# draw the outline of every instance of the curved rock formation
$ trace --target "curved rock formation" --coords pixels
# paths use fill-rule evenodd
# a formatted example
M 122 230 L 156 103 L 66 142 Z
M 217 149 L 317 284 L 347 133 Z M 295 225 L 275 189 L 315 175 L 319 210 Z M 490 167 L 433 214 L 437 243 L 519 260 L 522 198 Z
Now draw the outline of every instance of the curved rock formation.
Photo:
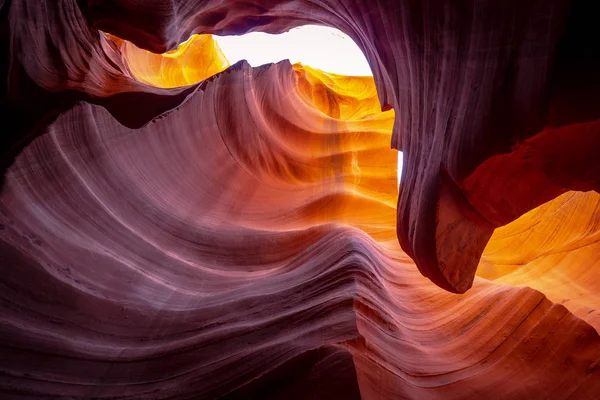
M 6 277 L 4 341 L 10 365 L 5 365 L 5 391 L 28 389 L 30 396 L 64 396 L 178 398 L 231 396 L 276 367 L 298 362 L 305 352 L 340 347 L 344 367 L 355 371 L 357 384 L 364 398 L 382 396 L 388 398 L 463 398 L 468 394 L 497 392 L 500 397 L 548 397 L 556 391 L 594 393 L 600 388 L 594 361 L 600 350 L 600 337 L 591 327 L 531 289 L 514 289 L 481 281 L 467 297 L 457 297 L 438 290 L 418 275 L 396 244 L 394 235 L 395 151 L 387 149 L 392 121 L 388 111 L 345 121 L 324 115 L 294 87 L 297 79 L 311 72 L 282 63 L 253 70 L 242 63 L 197 88 L 186 103 L 137 130 L 124 127 L 101 107 L 81 104 L 59 117 L 46 134 L 32 143 L 18 158 L 8 174 L 2 198 L 3 252 L 14 266 L 14 273 Z M 519 387 L 497 388 L 510 376 L 519 377 Z M 255 398 L 272 393 L 269 386 L 247 395 Z M 46 362 L 33 370 L 31 362 L 42 354 Z M 530 368 L 515 368 L 516 359 Z
M 175 50 L 162 54 L 156 54 L 139 48 L 132 43 L 110 35 L 108 37 L 117 45 L 123 57 L 127 61 L 127 66 L 136 80 L 149 85 L 162 88 L 171 88 L 195 84 L 214 75 L 230 66 L 229 62 L 214 40 L 211 35 L 194 35 Z
M 11 81 L 32 79 L 41 89 L 56 91 L 70 89 L 101 97 L 122 92 L 129 103 L 133 92 L 144 90 L 159 95 L 131 116 L 119 116 L 126 124 L 138 126 L 183 100 L 177 93 L 143 89 L 132 79 L 121 57 L 92 26 L 131 41 L 141 47 L 161 53 L 188 39 L 192 33 L 238 34 L 255 30 L 278 32 L 309 22 L 330 25 L 348 33 L 364 51 L 372 67 L 381 104 L 395 108 L 398 116 L 391 144 L 405 153 L 406 164 L 398 209 L 398 236 L 404 249 L 414 259 L 421 272 L 447 291 L 464 292 L 470 287 L 480 255 L 494 229 L 568 189 L 597 188 L 598 176 L 594 161 L 597 147 L 597 125 L 589 122 L 598 120 L 600 51 L 590 3 L 578 0 L 509 2 L 490 0 L 475 3 L 440 5 L 437 0 L 363 3 L 348 0 L 324 0 L 313 4 L 300 1 L 210 1 L 178 0 L 165 5 L 162 0 L 145 1 L 142 15 L 137 2 L 126 0 L 92 0 L 77 3 L 73 0 L 62 0 L 55 6 L 28 0 L 3 5 L 11 41 Z M 531 182 L 547 181 L 540 190 L 495 200 L 471 185 L 493 186 L 489 179 L 521 158 L 517 144 L 531 137 L 530 143 L 554 128 L 565 132 L 566 137 L 581 136 L 588 146 L 581 147 L 576 156 L 580 167 L 552 174 L 523 165 L 517 174 L 529 173 Z M 536 154 L 545 165 L 556 163 L 559 156 L 550 148 Z M 124 103 L 95 99 L 107 106 L 114 116 Z M 24 130 L 17 129 L 11 142 L 20 142 Z M 490 158 L 496 160 L 488 167 L 477 168 Z M 27 120 L 39 120 L 39 111 Z M 52 111 L 44 101 L 44 114 Z M 67 48 L 79 49 L 74 52 L 60 52 Z M 510 179 L 498 183 L 512 185 Z
M 586 1 L 383 2 L 335 1 L 152 1 L 104 0 L 42 2 L 24 0 L 0 2 L 2 58 L 2 118 L 11 129 L 2 138 L 2 162 L 7 169 L 0 197 L 0 393 L 3 398 L 169 399 L 240 398 L 593 399 L 600 391 L 600 356 L 598 279 L 598 144 L 598 30 Z M 237 34 L 253 30 L 279 32 L 304 23 L 328 24 L 345 31 L 362 47 L 374 71 L 374 79 L 342 77 L 285 62 L 253 69 L 241 62 L 209 78 L 227 65 L 210 39 L 193 39 L 170 55 L 185 61 L 188 51 L 202 50 L 192 79 L 175 63 L 141 49 L 166 52 L 196 33 Z M 404 150 L 403 179 L 398 193 L 395 149 Z
M 501 283 L 523 286 L 529 286 L 541 291 L 554 302 L 563 304 L 572 312 L 600 331 L 600 310 L 598 310 L 600 287 L 600 282 L 597 278 L 600 249 L 598 209 L 600 204 L 600 195 L 595 192 L 569 192 L 527 213 L 512 223 L 495 231 L 484 252 L 478 272 L 479 276 Z

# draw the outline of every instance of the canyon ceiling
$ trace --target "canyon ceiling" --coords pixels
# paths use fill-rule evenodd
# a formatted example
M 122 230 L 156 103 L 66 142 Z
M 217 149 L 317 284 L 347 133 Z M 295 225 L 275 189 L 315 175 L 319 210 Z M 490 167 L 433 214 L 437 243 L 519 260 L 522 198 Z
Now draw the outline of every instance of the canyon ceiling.
M 600 393 L 600 29 L 592 0 L 326 0 L 280 1 L 206 0 L 0 0 L 1 149 L 0 243 L 0 399 L 599 399 Z M 253 68 L 244 61 L 231 65 L 210 35 L 237 35 L 254 31 L 280 33 L 305 24 L 329 25 L 349 35 L 364 51 L 374 77 L 344 77 L 286 61 Z M 398 150 L 403 152 L 402 180 L 398 186 L 396 164 Z

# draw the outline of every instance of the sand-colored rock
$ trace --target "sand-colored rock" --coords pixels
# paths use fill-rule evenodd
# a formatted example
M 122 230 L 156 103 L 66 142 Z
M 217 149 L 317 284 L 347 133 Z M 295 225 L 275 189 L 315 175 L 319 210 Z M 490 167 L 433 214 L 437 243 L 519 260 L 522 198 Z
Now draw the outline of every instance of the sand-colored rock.
M 589 3 L 576 1 L 483 1 L 467 3 L 428 1 L 267 1 L 57 0 L 0 1 L 1 88 L 2 156 L 5 173 L 0 200 L 0 398 L 162 399 L 263 398 L 467 399 L 595 399 L 600 391 L 600 356 L 598 279 L 599 79 L 598 25 Z M 196 36 L 175 50 L 193 34 L 239 34 L 250 31 L 280 32 L 308 22 L 338 27 L 359 43 L 373 68 L 374 78 L 340 76 L 285 62 L 253 69 L 244 62 L 229 67 L 208 36 Z M 396 177 L 396 149 L 404 151 L 404 167 L 399 192 Z

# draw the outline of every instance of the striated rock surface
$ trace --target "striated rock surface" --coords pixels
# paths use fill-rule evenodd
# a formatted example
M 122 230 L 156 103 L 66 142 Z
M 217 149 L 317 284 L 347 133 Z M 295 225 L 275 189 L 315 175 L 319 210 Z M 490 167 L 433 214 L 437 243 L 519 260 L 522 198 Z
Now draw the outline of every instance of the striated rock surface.
M 396 109 L 397 116 L 391 144 L 405 153 L 404 183 L 398 205 L 398 237 L 404 250 L 413 258 L 422 273 L 447 290 L 464 293 L 470 286 L 481 254 L 494 229 L 566 191 L 597 189 L 598 169 L 596 164 L 600 94 L 600 49 L 592 5 L 585 1 L 487 1 L 445 4 L 437 0 L 363 3 L 351 0 L 325 0 L 314 3 L 299 1 L 212 1 L 178 0 L 166 4 L 161 0 L 146 1 L 140 14 L 140 3 L 129 0 L 60 1 L 56 4 L 29 0 L 3 3 L 5 46 L 12 56 L 8 60 L 10 110 L 6 118 L 28 121 L 23 128 L 14 130 L 8 138 L 12 150 L 4 155 L 6 165 L 23 144 L 23 138 L 42 115 L 58 111 L 75 98 L 102 104 L 127 126 L 139 126 L 182 101 L 183 91 L 152 90 L 133 79 L 121 54 L 97 28 L 155 52 L 164 52 L 189 38 L 192 33 L 240 34 L 249 31 L 279 32 L 304 23 L 328 24 L 349 34 L 364 51 L 372 67 L 381 104 Z M 76 91 L 42 100 L 33 107 L 28 100 L 19 98 L 19 87 L 31 83 L 48 91 Z M 526 190 L 511 190 L 512 196 L 493 197 L 498 186 L 516 186 L 511 177 L 529 175 L 524 181 L 540 186 L 533 193 Z M 571 145 L 586 142 L 571 153 L 574 160 L 554 150 L 562 145 L 561 136 Z M 142 103 L 137 111 L 118 116 L 123 104 Z M 493 178 L 512 167 L 515 173 L 502 179 Z M 545 165 L 577 165 L 550 171 Z M 529 164 L 526 154 L 534 154 L 538 165 Z M 34 97 L 48 97 L 44 91 Z M 152 95 L 138 96 L 141 90 Z M 547 145 L 536 145 L 538 138 Z
M 335 398 L 395 399 L 595 399 L 600 391 L 600 323 L 598 223 L 599 57 L 594 11 L 585 1 L 488 1 L 470 2 L 411 1 L 198 1 L 16 0 L 0 2 L 0 28 L 2 87 L 2 160 L 5 173 L 0 200 L 0 398 L 162 399 Z M 327 24 L 345 31 L 363 48 L 375 77 L 344 77 L 285 62 L 253 69 L 243 62 L 230 66 L 210 37 L 191 34 L 238 34 L 249 31 L 280 32 L 305 23 Z M 396 178 L 396 149 L 405 153 L 399 194 Z
M 510 224 L 495 231 L 484 252 L 478 272 L 479 276 L 501 283 L 523 286 L 529 286 L 539 290 L 555 302 L 563 304 L 576 315 L 600 331 L 600 313 L 598 309 L 600 288 L 600 281 L 597 277 L 600 250 L 598 208 L 600 204 L 600 195 L 595 192 L 568 192 L 555 199 L 529 212 Z
M 211 35 L 194 35 L 175 50 L 160 54 L 153 53 L 139 48 L 132 43 L 110 35 L 108 36 L 118 47 L 120 52 L 133 76 L 136 80 L 152 86 L 163 88 L 172 88 L 194 84 L 210 77 L 230 66 L 229 62 L 214 40 Z
M 442 291 L 422 278 L 395 242 L 394 206 L 396 195 L 395 151 L 388 149 L 393 112 L 371 114 L 357 120 L 338 120 L 320 112 L 294 85 L 317 76 L 286 62 L 254 70 L 241 63 L 195 89 L 186 103 L 137 130 L 124 127 L 103 108 L 81 103 L 61 116 L 20 155 L 8 174 L 2 197 L 3 253 L 13 268 L 4 278 L 3 341 L 7 362 L 3 389 L 8 393 L 38 396 L 185 398 L 215 398 L 223 396 L 278 397 L 276 384 L 259 384 L 261 377 L 283 374 L 291 386 L 322 369 L 353 384 L 364 398 L 462 398 L 496 392 L 499 398 L 543 397 L 576 391 L 590 395 L 600 388 L 595 362 L 600 350 L 600 339 L 594 329 L 536 291 L 479 281 L 469 295 L 461 297 Z M 506 379 L 518 380 L 519 385 L 502 387 Z M 328 378 L 321 386 L 330 391 Z

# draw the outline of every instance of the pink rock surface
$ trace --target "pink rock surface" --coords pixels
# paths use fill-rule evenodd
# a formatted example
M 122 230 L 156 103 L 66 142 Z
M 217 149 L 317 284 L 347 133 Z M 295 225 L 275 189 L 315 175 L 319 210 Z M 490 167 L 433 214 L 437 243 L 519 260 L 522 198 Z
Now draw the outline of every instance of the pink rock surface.
M 536 274 L 499 278 L 496 270 L 474 277 L 482 254 L 495 228 L 570 190 L 598 190 L 599 96 L 597 25 L 590 5 L 583 1 L 299 1 L 59 1 L 0 1 L 1 84 L 2 164 L 7 169 L 0 196 L 0 390 L 3 398 L 120 398 L 133 399 L 266 398 L 549 399 L 594 399 L 600 391 L 598 318 L 585 315 L 599 307 L 594 276 L 586 270 L 599 260 L 592 250 L 554 269 L 548 281 L 532 284 Z M 253 69 L 243 62 L 195 86 L 164 90 L 136 82 L 118 48 L 101 30 L 158 53 L 173 48 L 194 33 L 238 34 L 249 31 L 280 32 L 310 22 L 341 28 L 360 45 L 372 66 L 382 109 L 395 111 L 394 135 L 366 129 L 370 120 L 343 121 L 326 115 L 299 93 L 295 70 L 286 62 Z M 490 244 L 506 251 L 485 256 L 481 266 L 503 266 L 507 252 L 518 249 L 529 267 L 530 248 L 517 248 L 500 239 Z M 396 212 L 394 171 L 389 144 L 404 152 L 404 168 Z M 597 240 L 597 212 L 589 210 L 585 229 L 572 235 L 584 246 Z M 572 307 L 554 303 L 581 292 L 584 300 Z M 539 250 L 548 263 L 559 243 L 554 241 Z M 358 182 L 353 158 L 366 159 Z M 555 289 L 561 278 L 580 289 Z M 560 218 L 548 226 L 559 230 Z

